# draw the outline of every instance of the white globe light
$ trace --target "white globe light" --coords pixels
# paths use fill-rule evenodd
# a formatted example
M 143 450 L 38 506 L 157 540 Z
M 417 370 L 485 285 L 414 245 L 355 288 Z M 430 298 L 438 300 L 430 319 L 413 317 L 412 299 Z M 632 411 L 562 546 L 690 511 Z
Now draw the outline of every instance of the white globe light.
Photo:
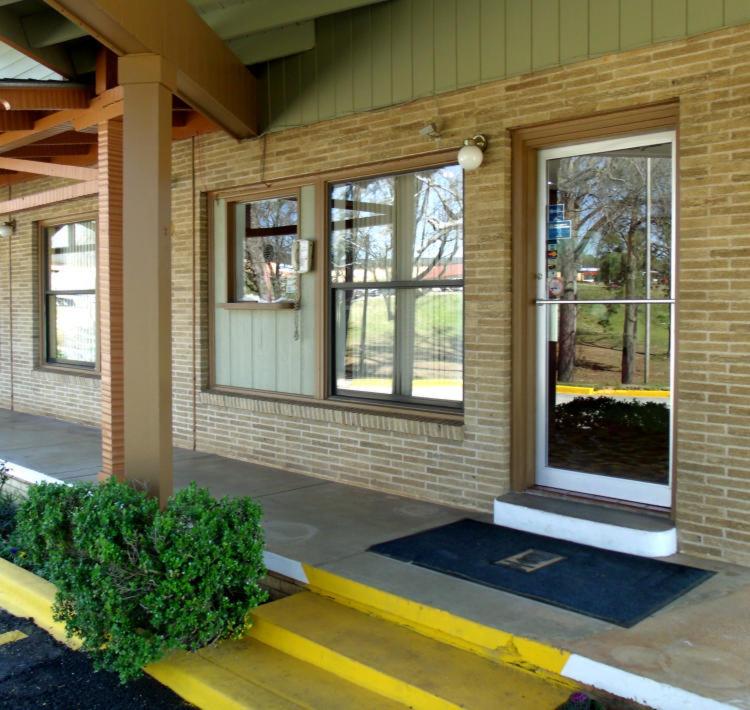
M 473 171 L 479 168 L 483 161 L 483 151 L 476 145 L 472 143 L 463 145 L 458 153 L 458 162 L 464 171 Z
M 10 237 L 13 233 L 13 228 L 12 224 L 8 223 L 0 223 L 0 238 L 6 238 Z

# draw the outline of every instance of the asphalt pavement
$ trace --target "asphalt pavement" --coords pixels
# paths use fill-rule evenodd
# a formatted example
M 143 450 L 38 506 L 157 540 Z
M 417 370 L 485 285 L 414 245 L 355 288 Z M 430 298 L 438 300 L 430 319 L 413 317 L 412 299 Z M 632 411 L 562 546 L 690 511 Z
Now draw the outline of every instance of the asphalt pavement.
M 94 670 L 88 657 L 83 652 L 74 652 L 58 642 L 28 619 L 20 619 L 0 610 L 0 707 L 16 710 L 141 710 L 174 710 L 194 707 L 147 675 L 126 685 L 121 684 L 116 674 Z

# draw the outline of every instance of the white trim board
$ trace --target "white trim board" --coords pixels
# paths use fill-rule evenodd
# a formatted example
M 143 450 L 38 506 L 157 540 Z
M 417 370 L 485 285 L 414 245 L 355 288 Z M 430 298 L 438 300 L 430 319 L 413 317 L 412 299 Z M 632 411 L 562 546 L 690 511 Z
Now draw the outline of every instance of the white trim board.
M 574 654 L 569 658 L 561 672 L 562 676 L 600 689 L 618 696 L 636 701 L 659 710 L 731 710 L 732 706 L 653 679 L 616 668 L 606 664 Z
M 678 552 L 677 531 L 675 527 L 659 531 L 642 530 L 578 518 L 506 502 L 496 499 L 494 503 L 493 523 L 514 529 L 587 545 L 603 549 L 646 557 L 665 557 Z
M 66 484 L 66 482 L 35 470 L 16 464 L 10 461 L 5 461 L 6 470 L 10 478 L 21 482 L 27 484 L 47 483 Z

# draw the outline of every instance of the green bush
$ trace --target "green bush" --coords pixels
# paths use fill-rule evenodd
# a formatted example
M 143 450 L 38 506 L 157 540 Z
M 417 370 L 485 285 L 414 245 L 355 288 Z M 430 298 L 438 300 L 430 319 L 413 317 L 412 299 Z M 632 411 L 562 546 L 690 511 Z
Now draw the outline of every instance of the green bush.
M 591 431 L 606 430 L 619 431 L 626 429 L 647 434 L 667 434 L 669 430 L 669 409 L 662 403 L 621 400 L 610 397 L 596 396 L 592 397 L 578 397 L 568 402 L 556 405 L 554 412 L 556 425 L 559 431 Z
M 263 542 L 260 507 L 249 498 L 214 500 L 207 491 L 193 485 L 173 495 L 165 510 L 159 510 L 157 502 L 140 491 L 111 479 L 107 484 L 72 486 L 40 484 L 30 488 L 28 498 L 20 507 L 14 540 L 26 564 L 59 587 L 53 611 L 56 619 L 65 623 L 68 634 L 80 636 L 96 667 L 118 672 L 123 682 L 138 676 L 143 666 L 162 657 L 170 649 L 194 650 L 220 639 L 240 636 L 247 625 L 247 612 L 267 598 L 258 581 L 266 574 L 262 561 Z
M 17 501 L 15 496 L 5 488 L 8 478 L 5 462 L 0 461 L 0 556 L 9 560 L 12 556 L 12 549 L 10 545 L 10 538 L 15 528 L 15 524 L 17 511 Z

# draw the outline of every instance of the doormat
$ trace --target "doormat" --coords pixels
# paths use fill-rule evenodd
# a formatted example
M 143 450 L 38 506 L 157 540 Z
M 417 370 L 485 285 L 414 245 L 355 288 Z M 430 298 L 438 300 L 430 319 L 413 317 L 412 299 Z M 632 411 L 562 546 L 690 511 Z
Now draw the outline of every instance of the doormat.
M 457 522 L 372 546 L 368 550 L 381 555 L 563 608 L 624 627 L 632 627 L 715 574 L 710 571 L 592 547 L 464 518 Z

